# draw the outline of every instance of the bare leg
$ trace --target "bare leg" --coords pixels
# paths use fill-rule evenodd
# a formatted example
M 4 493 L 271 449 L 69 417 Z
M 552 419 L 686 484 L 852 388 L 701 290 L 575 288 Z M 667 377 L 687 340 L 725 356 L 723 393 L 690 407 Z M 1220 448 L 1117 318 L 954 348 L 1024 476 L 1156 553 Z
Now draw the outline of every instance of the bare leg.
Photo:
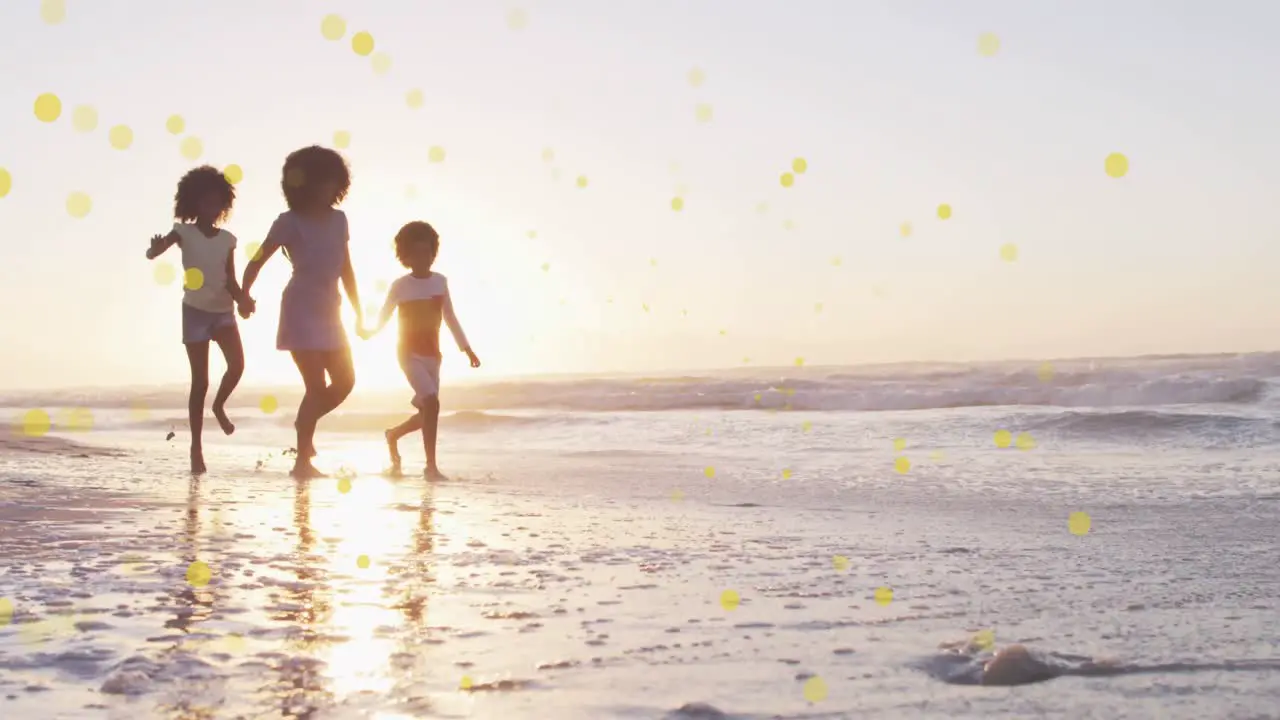
M 191 373 L 191 383 L 189 399 L 189 426 L 191 434 L 190 460 L 192 474 L 200 474 L 206 472 L 202 443 L 203 415 L 208 386 L 208 357 L 209 343 L 205 341 L 186 344 Z
M 224 357 L 226 368 L 212 406 L 212 411 L 225 434 L 230 435 L 236 430 L 225 411 L 225 404 L 242 377 L 244 368 L 244 357 L 242 344 L 238 329 L 234 324 L 218 331 L 214 336 L 214 340 L 218 345 Z
M 299 478 L 318 477 L 322 475 L 311 463 L 312 451 L 316 424 L 318 420 L 317 407 L 323 402 L 322 398 L 327 389 L 325 383 L 325 353 L 312 351 L 294 351 L 292 355 L 304 382 L 305 391 L 297 412 L 295 423 L 297 438 L 297 453 L 292 474 Z
M 439 470 L 437 463 L 436 448 L 437 442 L 438 420 L 440 405 L 438 395 L 433 395 L 425 398 L 422 404 L 420 415 L 422 422 L 422 434 L 427 463 L 426 474 L 429 479 L 438 480 L 447 479 Z
M 401 465 L 401 458 L 398 448 L 398 442 L 401 438 L 422 428 L 422 417 L 420 413 L 412 416 L 400 424 L 385 431 L 385 435 L 387 442 L 393 470 L 398 471 Z

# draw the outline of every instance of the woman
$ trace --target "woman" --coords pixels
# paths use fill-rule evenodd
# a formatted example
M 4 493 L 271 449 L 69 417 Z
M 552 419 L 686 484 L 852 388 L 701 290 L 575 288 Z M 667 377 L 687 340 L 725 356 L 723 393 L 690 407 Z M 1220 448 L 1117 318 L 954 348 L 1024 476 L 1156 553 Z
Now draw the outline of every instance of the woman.
M 310 461 L 315 456 L 314 435 L 318 420 L 338 407 L 352 391 L 355 379 L 350 350 L 341 320 L 340 283 L 356 313 L 358 328 L 363 325 L 355 274 L 350 260 L 348 223 L 345 214 L 337 208 L 350 190 L 350 172 L 342 156 L 330 149 L 312 145 L 289 154 L 282 171 L 282 188 L 289 210 L 278 216 L 257 256 L 246 266 L 241 285 L 247 296 L 265 262 L 281 247 L 294 268 L 282 297 L 276 348 L 290 352 L 304 381 L 305 393 L 294 420 L 297 433 L 297 456 L 292 475 L 301 478 L 323 477 Z

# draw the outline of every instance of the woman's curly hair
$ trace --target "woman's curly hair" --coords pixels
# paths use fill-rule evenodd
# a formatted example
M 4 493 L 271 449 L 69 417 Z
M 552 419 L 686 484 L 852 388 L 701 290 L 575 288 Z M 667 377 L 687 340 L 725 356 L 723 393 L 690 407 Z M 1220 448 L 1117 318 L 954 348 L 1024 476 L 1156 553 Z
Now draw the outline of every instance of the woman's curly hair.
M 198 220 L 202 202 L 208 195 L 213 194 L 218 197 L 221 211 L 214 221 L 216 225 L 225 220 L 230 213 L 236 197 L 234 185 L 225 177 L 224 173 L 211 166 L 205 165 L 191 170 L 180 179 L 174 199 L 174 217 L 179 220 L 190 222 Z
M 439 250 L 439 236 L 436 230 L 429 224 L 423 221 L 414 221 L 406 224 L 397 232 L 394 240 L 395 254 L 400 263 L 407 268 L 410 266 L 409 259 L 409 250 L 414 244 L 426 242 L 430 244 L 433 259 Z
M 294 151 L 287 156 L 282 171 L 282 189 L 288 206 L 292 211 L 320 206 L 335 206 L 341 203 L 349 191 L 351 179 L 348 166 L 344 158 L 334 150 L 314 145 Z M 320 187 L 331 181 L 337 188 L 334 197 L 328 198 L 315 197 Z

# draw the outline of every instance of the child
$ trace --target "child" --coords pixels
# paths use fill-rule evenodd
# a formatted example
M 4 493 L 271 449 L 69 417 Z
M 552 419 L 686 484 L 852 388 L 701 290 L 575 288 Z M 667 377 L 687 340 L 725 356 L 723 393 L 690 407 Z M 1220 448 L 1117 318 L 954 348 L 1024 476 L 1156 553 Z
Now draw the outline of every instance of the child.
M 281 247 L 292 265 L 292 274 L 282 294 L 276 348 L 290 352 L 303 380 L 305 392 L 296 414 L 297 454 L 292 474 L 298 478 L 323 477 L 310 460 L 315 456 L 314 437 L 318 421 L 341 405 L 354 388 L 355 377 L 350 350 L 341 317 L 341 287 L 356 312 L 357 328 L 363 324 L 355 275 L 349 252 L 349 229 L 346 215 L 337 208 L 350 190 L 351 177 L 345 159 L 334 150 L 312 145 L 289 154 L 282 170 L 282 190 L 289 210 L 277 216 L 257 256 L 246 265 L 242 283 L 247 296 L 265 262 Z
M 224 357 L 226 368 L 212 406 L 213 413 L 224 433 L 231 435 L 235 428 L 225 412 L 225 404 L 241 378 L 244 367 L 243 351 L 234 311 L 237 305 L 244 318 L 254 311 L 254 302 L 237 285 L 234 266 L 235 236 L 219 226 L 229 215 L 235 199 L 235 188 L 218 169 L 202 166 L 188 172 L 179 182 L 175 197 L 174 216 L 178 221 L 166 236 L 153 236 L 146 257 L 153 260 L 176 244 L 181 249 L 185 289 L 182 310 L 182 330 L 191 372 L 189 407 L 191 473 L 200 475 L 206 471 L 202 447 L 203 412 L 208 386 L 208 357 L 210 340 L 217 343 Z
M 442 318 L 449 328 L 460 350 L 467 354 L 472 368 L 480 368 L 480 361 L 470 347 L 454 312 L 445 276 L 431 270 L 439 249 L 439 235 L 428 223 L 417 221 L 404 225 L 395 237 L 396 258 L 411 272 L 392 282 L 376 328 L 357 330 L 362 338 L 369 339 L 386 325 L 394 311 L 399 310 L 400 341 L 398 353 L 401 366 L 415 394 L 412 403 L 420 412 L 385 433 L 394 472 L 399 472 L 401 460 L 397 445 L 400 438 L 418 429 L 422 430 L 427 466 L 424 474 L 431 480 L 448 479 L 437 469 L 436 444 L 439 409 L 439 376 L 441 361 L 439 333 Z

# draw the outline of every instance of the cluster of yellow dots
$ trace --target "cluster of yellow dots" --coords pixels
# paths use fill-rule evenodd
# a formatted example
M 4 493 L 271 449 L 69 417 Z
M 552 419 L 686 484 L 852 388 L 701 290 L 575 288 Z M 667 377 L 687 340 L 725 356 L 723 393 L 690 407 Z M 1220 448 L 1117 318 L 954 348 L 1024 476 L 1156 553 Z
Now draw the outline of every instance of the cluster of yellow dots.
M 801 157 L 795 157 L 791 163 L 791 170 L 781 174 L 779 180 L 782 187 L 787 188 L 793 187 L 798 176 L 804 174 L 808 170 L 807 160 Z
M 26 411 L 16 425 L 15 430 L 20 434 L 29 438 L 38 438 L 46 436 L 55 426 L 53 419 L 47 410 L 37 408 Z M 81 407 L 63 408 L 56 426 L 61 430 L 74 433 L 91 431 L 94 421 L 91 409 Z
M 357 56 L 370 58 L 372 69 L 376 74 L 385 75 L 390 71 L 392 64 L 392 58 L 385 52 L 375 52 L 375 41 L 371 33 L 364 31 L 358 31 L 351 36 L 350 45 L 351 49 Z M 327 40 L 335 42 L 342 40 L 347 34 L 347 25 L 345 19 L 335 14 L 328 14 L 321 21 L 320 29 L 323 37 Z
M 709 123 L 713 119 L 714 111 L 712 106 L 709 103 L 701 102 L 695 105 L 694 112 L 696 121 L 700 123 Z M 694 67 L 689 70 L 686 76 L 688 84 L 695 89 L 700 88 L 706 83 L 706 74 L 704 70 L 698 67 Z

